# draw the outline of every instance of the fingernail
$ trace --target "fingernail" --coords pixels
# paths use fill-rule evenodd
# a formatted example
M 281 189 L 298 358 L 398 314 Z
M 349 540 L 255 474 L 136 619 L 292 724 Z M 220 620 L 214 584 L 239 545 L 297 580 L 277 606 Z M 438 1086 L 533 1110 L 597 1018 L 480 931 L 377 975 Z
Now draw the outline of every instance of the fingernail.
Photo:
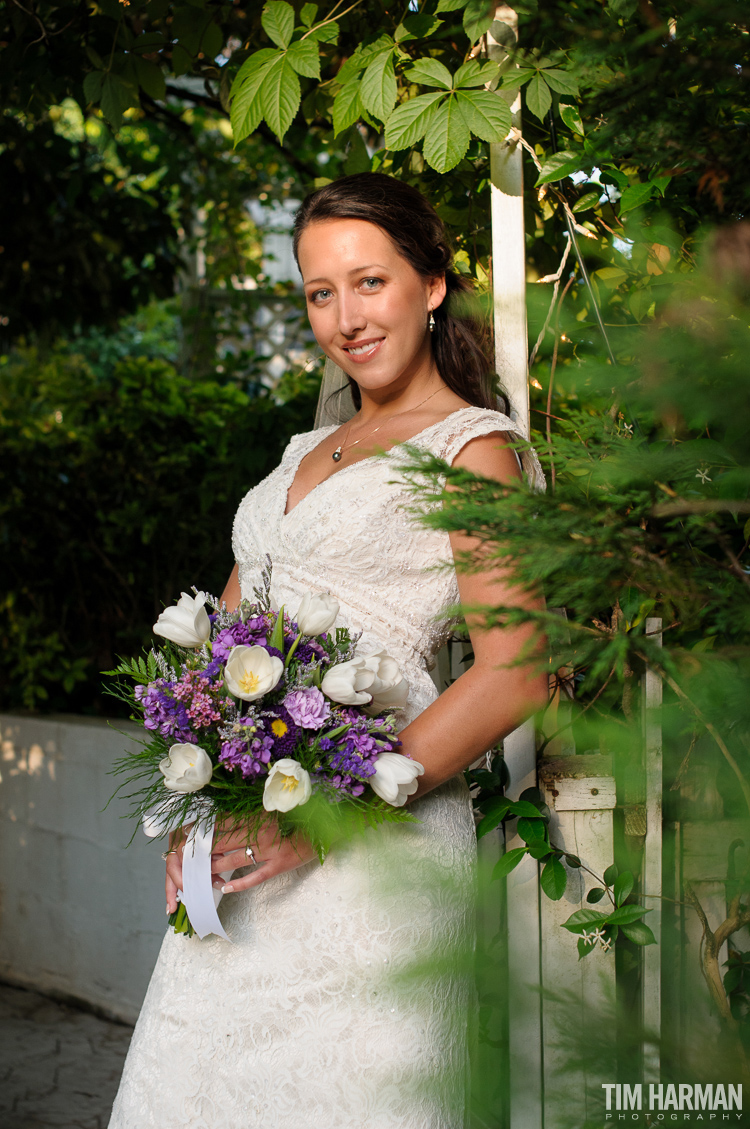
M 166 915 L 169 916 L 170 912 L 169 906 L 167 904 L 166 909 Z
M 224 893 L 234 892 L 234 887 L 231 885 L 225 885 L 221 887 L 221 892 Z
M 216 889 L 222 889 L 222 885 L 220 881 L 217 881 L 213 883 L 213 887 Z

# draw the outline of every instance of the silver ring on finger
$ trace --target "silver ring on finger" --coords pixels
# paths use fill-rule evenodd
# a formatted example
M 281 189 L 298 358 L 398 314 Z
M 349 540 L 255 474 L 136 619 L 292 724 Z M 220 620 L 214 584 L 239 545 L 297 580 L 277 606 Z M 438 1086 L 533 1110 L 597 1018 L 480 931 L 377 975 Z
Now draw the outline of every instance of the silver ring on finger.
M 245 853 L 249 860 L 252 865 L 257 865 L 257 861 L 254 854 L 253 849 L 249 846 L 245 849 Z
M 178 852 L 176 849 L 172 849 L 161 853 L 161 857 L 163 861 L 167 860 L 168 856 L 173 854 L 177 856 Z

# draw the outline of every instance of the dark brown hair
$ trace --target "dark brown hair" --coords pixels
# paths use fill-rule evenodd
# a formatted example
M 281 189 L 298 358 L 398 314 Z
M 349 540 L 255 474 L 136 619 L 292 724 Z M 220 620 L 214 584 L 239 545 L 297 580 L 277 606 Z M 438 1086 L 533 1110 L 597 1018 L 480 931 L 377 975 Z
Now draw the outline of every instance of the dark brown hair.
M 486 326 L 467 308 L 473 291 L 470 283 L 453 269 L 453 256 L 443 224 L 433 207 L 418 190 L 403 182 L 379 173 L 361 173 L 340 178 L 314 192 L 306 198 L 295 217 L 293 240 L 294 255 L 297 260 L 300 237 L 307 226 L 314 222 L 341 218 L 365 220 L 382 229 L 399 252 L 422 278 L 430 278 L 445 274 L 447 292 L 444 301 L 434 311 L 435 325 L 431 340 L 434 358 L 441 378 L 451 390 L 470 403 L 487 408 L 497 408 Z M 354 380 L 349 377 L 355 402 L 359 407 L 359 391 Z

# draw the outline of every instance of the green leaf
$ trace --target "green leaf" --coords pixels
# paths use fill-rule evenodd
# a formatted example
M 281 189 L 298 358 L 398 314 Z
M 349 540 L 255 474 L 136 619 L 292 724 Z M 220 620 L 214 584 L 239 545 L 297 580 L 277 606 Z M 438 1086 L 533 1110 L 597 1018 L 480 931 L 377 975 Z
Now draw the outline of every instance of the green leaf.
M 290 44 L 294 28 L 294 10 L 291 5 L 281 0 L 272 0 L 264 7 L 261 19 L 262 27 L 271 40 L 280 48 L 287 48 Z
M 579 955 L 579 960 L 588 955 L 593 951 L 596 945 L 592 945 L 586 942 L 583 938 L 579 938 L 577 942 L 577 947 Z
M 461 10 L 466 6 L 468 0 L 440 0 L 436 9 L 437 13 Z
M 368 66 L 362 79 L 361 96 L 364 108 L 381 121 L 385 122 L 394 106 L 397 96 L 397 87 L 393 64 L 392 50 L 388 49 L 380 53 Z
M 396 42 L 403 42 L 415 39 L 426 39 L 444 25 L 441 21 L 425 13 L 413 13 L 405 18 L 395 31 L 394 37 Z
M 502 141 L 509 133 L 512 122 L 511 111 L 506 101 L 497 94 L 489 91 L 463 90 L 457 96 L 467 124 L 473 134 L 488 142 Z
M 458 89 L 484 86 L 498 76 L 499 65 L 494 62 L 487 62 L 480 64 L 476 59 L 472 59 L 460 66 L 453 77 L 453 87 Z
M 363 70 L 368 64 L 373 59 L 383 51 L 387 49 L 393 50 L 395 43 L 389 36 L 385 35 L 379 37 L 376 42 L 357 48 L 339 70 L 336 76 L 337 82 L 343 84 Z
M 553 849 L 549 843 L 543 839 L 533 839 L 527 842 L 528 853 L 535 859 L 539 860 L 547 857 L 553 853 Z
M 330 43 L 336 43 L 339 35 L 339 24 L 335 21 L 330 22 L 312 29 L 307 37 L 312 40 Z
M 620 874 L 614 883 L 613 894 L 616 906 L 621 906 L 626 900 L 632 891 L 634 883 L 634 879 L 631 872 L 627 871 Z
M 527 800 L 509 801 L 509 812 L 518 816 L 526 816 L 530 818 L 540 818 L 540 813 L 539 808 Z
M 364 140 L 358 128 L 354 127 L 351 131 L 344 168 L 344 174 L 349 175 L 369 171 L 371 166 L 371 160 Z
M 420 60 L 406 72 L 406 78 L 410 81 L 421 85 L 436 86 L 449 90 L 453 87 L 453 79 L 448 69 L 436 59 L 425 58 Z
M 529 110 L 542 121 L 552 105 L 551 92 L 544 79 L 541 72 L 537 72 L 529 84 L 526 94 L 526 103 Z
M 103 80 L 105 76 L 104 71 L 92 71 L 87 74 L 83 81 L 83 88 L 85 97 L 89 103 L 98 103 L 101 96 Z
M 263 116 L 263 111 L 261 90 L 271 61 L 280 57 L 278 52 L 272 49 L 263 49 L 247 59 L 237 73 L 230 92 L 231 103 L 230 110 L 230 119 L 235 147 L 243 139 L 255 132 Z M 257 58 L 262 55 L 262 59 Z
M 494 19 L 495 7 L 495 0 L 468 0 L 464 13 L 463 20 L 464 30 L 471 44 L 476 43 L 480 37 L 488 31 Z
M 273 61 L 265 72 L 261 89 L 261 103 L 264 116 L 269 126 L 281 141 L 288 129 L 298 109 L 301 99 L 301 91 L 298 77 L 284 52 Z
M 650 199 L 654 190 L 654 186 L 650 183 L 639 183 L 630 186 L 624 189 L 619 202 L 620 206 L 620 214 L 631 210 L 638 207 Z
M 181 43 L 177 43 L 172 47 L 171 64 L 171 71 L 177 78 L 191 71 L 193 66 L 193 56 Z
M 446 95 L 438 91 L 414 97 L 396 107 L 386 123 L 385 132 L 385 145 L 392 150 L 398 150 L 408 148 L 413 145 L 425 135 L 436 109 L 436 103 Z
M 332 115 L 333 119 L 334 135 L 336 136 L 361 118 L 363 107 L 360 93 L 361 79 L 355 77 L 345 84 L 335 97 Z
M 545 68 L 543 72 L 545 80 L 552 90 L 562 94 L 577 96 L 578 92 L 577 82 L 565 71 L 557 68 Z
M 588 927 L 593 925 L 595 927 L 603 924 L 606 919 L 606 915 L 598 911 L 582 908 L 573 913 L 561 926 L 572 932 L 590 931 Z
M 577 107 L 570 105 L 560 104 L 559 109 L 560 115 L 564 123 L 572 130 L 581 136 L 584 136 L 584 127 L 579 113 Z
M 542 819 L 531 819 L 523 817 L 518 819 L 517 828 L 517 834 L 526 842 L 543 837 L 546 825 Z
M 663 197 L 672 178 L 670 174 L 651 178 L 651 183 L 657 190 L 662 197 Z
M 150 97 L 156 101 L 164 100 L 166 93 L 165 76 L 160 66 L 139 56 L 135 56 L 134 61 L 139 84 Z
M 607 891 L 603 888 L 593 888 L 587 893 L 586 901 L 591 904 L 599 903 L 605 895 Z
M 218 55 L 222 48 L 224 40 L 224 35 L 221 27 L 215 22 L 212 19 L 206 26 L 203 32 L 200 44 L 200 49 L 209 59 L 213 59 Z
M 626 271 L 619 267 L 604 267 L 594 272 L 594 275 L 611 288 L 615 288 L 628 278 Z
M 311 27 L 317 14 L 318 8 L 318 4 L 306 3 L 302 8 L 300 12 L 300 20 L 305 27 Z
M 501 86 L 504 91 L 512 92 L 518 89 L 525 83 L 531 80 L 537 73 L 536 69 L 524 68 L 518 67 L 507 72 L 503 77 Z
M 291 44 L 287 51 L 287 58 L 296 72 L 306 77 L 320 79 L 320 59 L 319 50 L 313 41 L 309 38 Z
M 519 864 L 526 853 L 526 848 L 514 848 L 505 853 L 500 859 L 493 869 L 492 876 L 493 881 L 507 876 Z
M 568 866 L 575 869 L 580 868 L 582 864 L 580 858 L 577 856 L 566 852 L 565 856 L 565 860 Z
M 102 84 L 101 103 L 102 112 L 109 123 L 116 131 L 120 127 L 124 110 L 134 104 L 133 95 L 133 89 L 126 84 L 116 75 L 109 73 L 104 76 Z
M 641 906 L 635 905 L 624 905 L 611 912 L 607 917 L 607 924 L 628 924 L 639 919 L 644 913 L 651 912 L 651 910 Z
M 630 923 L 622 924 L 620 928 L 623 934 L 630 940 L 639 945 L 656 944 L 656 940 L 652 931 L 645 923 L 638 921 Z
M 543 164 L 536 182 L 537 186 L 547 183 L 558 181 L 578 170 L 583 154 L 562 150 L 548 157 Z
M 543 892 L 552 900 L 559 900 L 564 894 L 567 884 L 567 875 L 563 866 L 559 860 L 555 858 L 548 861 L 543 868 L 540 877 L 540 882 Z
M 611 886 L 619 875 L 619 868 L 613 863 L 604 871 L 603 879 L 606 886 Z
M 601 188 L 587 193 L 578 200 L 571 210 L 575 213 L 583 212 L 594 206 L 598 203 L 602 193 Z

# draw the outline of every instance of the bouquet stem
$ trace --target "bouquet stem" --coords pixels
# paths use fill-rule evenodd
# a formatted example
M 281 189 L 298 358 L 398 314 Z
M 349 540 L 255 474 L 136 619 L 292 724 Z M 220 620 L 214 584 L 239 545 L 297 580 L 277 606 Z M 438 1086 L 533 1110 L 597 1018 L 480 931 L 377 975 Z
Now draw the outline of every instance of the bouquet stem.
M 172 926 L 176 934 L 185 934 L 189 937 L 193 936 L 195 932 L 188 917 L 187 910 L 184 903 L 180 902 L 176 911 L 169 915 L 168 924 Z

